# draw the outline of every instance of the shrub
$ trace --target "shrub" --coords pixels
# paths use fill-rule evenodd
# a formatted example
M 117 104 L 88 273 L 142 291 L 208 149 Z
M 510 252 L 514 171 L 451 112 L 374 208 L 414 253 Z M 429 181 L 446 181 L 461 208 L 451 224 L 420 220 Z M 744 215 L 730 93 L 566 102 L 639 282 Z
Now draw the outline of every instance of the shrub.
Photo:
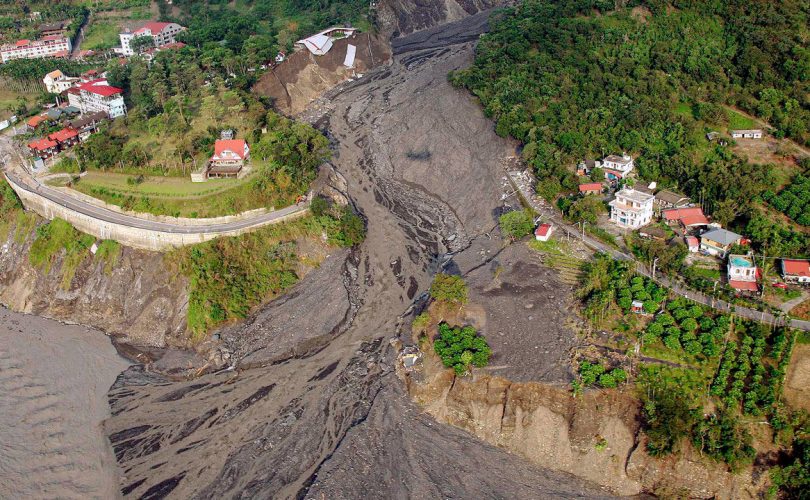
M 430 296 L 437 301 L 451 304 L 462 305 L 466 303 L 468 299 L 468 292 L 466 284 L 460 276 L 439 273 L 435 277 L 429 291 Z
M 483 337 L 478 335 L 476 331 L 472 326 L 458 327 L 451 327 L 444 322 L 439 325 L 439 336 L 434 342 L 434 350 L 441 359 L 445 367 L 452 367 L 457 375 L 464 375 L 469 369 L 470 365 L 482 367 L 487 365 L 492 353 L 490 348 Z
M 499 221 L 499 225 L 502 233 L 512 239 L 518 239 L 531 233 L 533 229 L 533 220 L 528 210 L 517 210 L 508 212 L 500 216 Z

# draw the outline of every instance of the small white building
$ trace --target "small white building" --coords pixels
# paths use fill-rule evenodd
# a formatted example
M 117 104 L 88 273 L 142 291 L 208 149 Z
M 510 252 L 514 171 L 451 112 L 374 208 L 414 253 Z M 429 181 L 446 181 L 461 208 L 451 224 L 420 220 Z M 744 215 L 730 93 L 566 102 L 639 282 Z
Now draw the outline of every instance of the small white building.
M 153 22 L 149 22 L 139 29 L 132 32 L 127 31 L 118 35 L 121 43 L 121 47 L 114 50 L 124 56 L 130 56 L 134 55 L 134 51 L 131 46 L 132 40 L 137 37 L 148 36 L 152 38 L 154 47 L 158 47 L 176 43 L 175 36 L 186 29 L 177 23 Z
M 43 82 L 45 85 L 47 91 L 54 94 L 63 92 L 74 86 L 79 80 L 79 78 L 66 76 L 61 71 L 57 69 L 45 75 Z
M 651 222 L 653 215 L 653 206 L 654 196 L 650 194 L 646 193 L 627 187 L 616 193 L 615 199 L 610 202 L 610 220 L 621 228 L 637 229 Z
M 620 155 L 610 155 L 603 159 L 602 164 L 606 179 L 612 181 L 624 178 L 634 169 L 634 161 L 632 157 L 626 154 Z
M 544 241 L 542 242 L 548 241 L 552 234 L 554 229 L 554 225 L 547 223 L 542 224 L 538 225 L 534 232 L 537 241 Z
M 751 129 L 749 130 L 731 130 L 730 133 L 732 138 L 755 139 L 761 139 L 763 136 L 763 131 L 760 129 Z

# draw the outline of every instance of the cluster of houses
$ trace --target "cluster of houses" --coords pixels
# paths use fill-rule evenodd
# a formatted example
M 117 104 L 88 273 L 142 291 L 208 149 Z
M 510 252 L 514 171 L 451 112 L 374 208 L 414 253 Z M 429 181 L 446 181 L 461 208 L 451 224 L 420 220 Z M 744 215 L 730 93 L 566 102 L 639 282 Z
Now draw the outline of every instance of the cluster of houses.
M 78 115 L 68 107 L 63 108 L 54 108 L 45 113 L 35 116 L 28 120 L 27 124 L 30 129 L 35 130 L 47 123 L 58 123 L 64 127 L 41 138 L 30 141 L 27 146 L 34 159 L 47 160 L 60 152 L 65 151 L 85 140 L 98 129 L 99 124 L 108 119 L 108 115 L 103 112 L 97 112 L 87 113 L 70 120 L 60 120 L 60 118 Z
M 650 236 L 660 229 L 648 224 L 659 218 L 684 240 L 690 252 L 727 260 L 727 275 L 729 285 L 738 292 L 756 292 L 761 274 L 752 256 L 730 253 L 735 246 L 750 243 L 743 236 L 723 228 L 717 222 L 711 222 L 700 206 L 695 206 L 688 197 L 668 190 L 657 190 L 653 182 L 650 186 L 631 187 L 626 185 L 614 193 L 614 198 L 608 202 L 610 209 L 609 221 L 622 229 L 638 230 L 640 234 Z M 604 172 L 605 182 L 584 182 L 579 185 L 579 192 L 582 196 L 603 194 L 606 184 L 616 186 L 629 176 L 635 166 L 633 160 L 628 154 L 607 156 L 602 162 L 590 160 L 578 164 L 579 175 L 589 175 L 598 167 Z M 782 275 L 786 283 L 810 284 L 810 271 L 807 260 L 782 259 Z M 746 138 L 762 138 L 761 131 L 733 131 L 732 136 L 737 132 Z
M 250 171 L 249 167 L 250 149 L 245 139 L 234 139 L 232 130 L 226 130 L 221 133 L 221 138 L 215 141 L 213 155 L 206 163 L 203 168 L 191 174 L 191 182 L 204 182 L 209 179 L 230 178 L 242 178 Z

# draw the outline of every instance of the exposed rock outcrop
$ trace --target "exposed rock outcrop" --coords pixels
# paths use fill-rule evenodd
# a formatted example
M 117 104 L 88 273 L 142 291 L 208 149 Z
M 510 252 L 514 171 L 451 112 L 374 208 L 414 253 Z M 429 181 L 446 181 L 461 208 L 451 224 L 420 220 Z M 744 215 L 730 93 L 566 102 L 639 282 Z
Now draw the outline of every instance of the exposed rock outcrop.
M 163 254 L 143 251 L 122 247 L 117 264 L 108 270 L 104 261 L 94 259 L 89 253 L 78 266 L 69 286 L 63 286 L 62 262 L 61 257 L 54 262 L 47 273 L 32 266 L 27 255 L 35 236 L 32 232 L 19 244 L 11 233 L 0 249 L 0 302 L 13 310 L 36 314 L 58 320 L 89 325 L 131 344 L 160 347 L 168 345 L 186 345 L 187 281 L 176 272 L 168 272 Z

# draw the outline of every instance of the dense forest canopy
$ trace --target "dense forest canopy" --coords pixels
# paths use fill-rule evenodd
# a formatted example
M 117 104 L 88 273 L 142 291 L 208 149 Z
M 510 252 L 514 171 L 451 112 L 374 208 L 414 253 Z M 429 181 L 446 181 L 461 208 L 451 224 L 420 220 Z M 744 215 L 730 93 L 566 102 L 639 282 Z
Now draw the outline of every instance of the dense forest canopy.
M 560 2 L 527 0 L 515 8 L 502 11 L 491 21 L 491 32 L 481 38 L 473 67 L 451 74 L 452 83 L 470 89 L 480 99 L 486 114 L 495 120 L 498 135 L 515 137 L 524 143 L 523 156 L 540 177 L 539 193 L 549 198 L 576 188 L 577 180 L 570 166 L 580 159 L 627 151 L 638 157 L 637 168 L 643 178 L 681 189 L 705 204 L 721 223 L 742 226 L 760 217 L 751 202 L 777 183 L 773 168 L 751 164 L 734 155 L 731 149 L 706 141 L 705 132 L 728 124 L 727 106 L 735 106 L 771 122 L 776 136 L 788 136 L 803 145 L 810 144 L 810 52 L 807 48 L 809 1 L 762 2 L 677 0 L 672 2 L 632 1 L 616 11 L 614 1 L 588 0 Z M 770 232 L 789 232 L 790 252 L 810 253 L 808 237 L 778 226 Z

